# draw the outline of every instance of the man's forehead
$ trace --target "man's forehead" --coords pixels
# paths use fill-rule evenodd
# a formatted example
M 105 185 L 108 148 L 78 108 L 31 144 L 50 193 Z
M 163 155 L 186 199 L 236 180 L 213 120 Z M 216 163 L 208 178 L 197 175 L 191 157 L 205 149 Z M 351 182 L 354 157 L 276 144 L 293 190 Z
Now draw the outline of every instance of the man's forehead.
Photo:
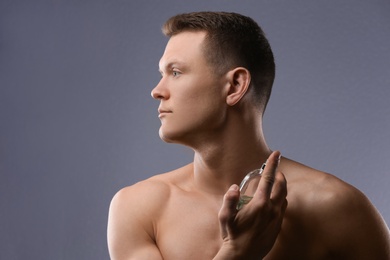
M 159 62 L 160 69 L 168 67 L 174 64 L 179 64 L 184 65 L 193 59 L 201 54 L 201 46 L 205 37 L 206 33 L 201 31 L 186 31 L 173 36 L 169 39 L 162 57 Z

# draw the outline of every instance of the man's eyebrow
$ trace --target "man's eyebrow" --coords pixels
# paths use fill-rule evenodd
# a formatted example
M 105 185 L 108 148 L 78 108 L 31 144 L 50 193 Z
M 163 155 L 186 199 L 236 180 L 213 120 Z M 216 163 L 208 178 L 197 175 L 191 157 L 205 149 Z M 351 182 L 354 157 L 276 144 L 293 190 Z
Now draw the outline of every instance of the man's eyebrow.
M 167 70 L 174 68 L 176 66 L 184 67 L 185 65 L 185 63 L 177 60 L 173 60 L 162 66 L 160 64 L 158 72 L 163 73 L 163 71 L 169 69 Z

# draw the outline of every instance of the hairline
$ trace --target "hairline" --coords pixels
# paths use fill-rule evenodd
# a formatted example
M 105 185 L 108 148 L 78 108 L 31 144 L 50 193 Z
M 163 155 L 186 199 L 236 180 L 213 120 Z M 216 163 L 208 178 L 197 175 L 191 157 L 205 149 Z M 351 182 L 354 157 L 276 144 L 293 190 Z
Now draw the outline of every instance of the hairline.
M 208 66 L 209 66 L 213 69 L 215 69 L 215 71 L 220 76 L 226 73 L 230 70 L 234 68 L 234 66 L 231 66 L 231 61 L 229 62 L 230 66 L 226 66 L 219 64 L 211 59 L 211 55 L 208 55 L 208 52 L 213 49 L 212 48 L 213 43 L 211 39 L 210 38 L 213 30 L 201 28 L 185 28 L 181 30 L 173 33 L 172 32 L 168 33 L 167 34 L 164 30 L 163 33 L 169 39 L 180 34 L 188 32 L 193 33 L 199 32 L 203 32 L 206 34 L 205 35 L 201 43 L 201 51 L 205 60 L 206 61 Z M 224 62 L 219 62 L 222 63 Z

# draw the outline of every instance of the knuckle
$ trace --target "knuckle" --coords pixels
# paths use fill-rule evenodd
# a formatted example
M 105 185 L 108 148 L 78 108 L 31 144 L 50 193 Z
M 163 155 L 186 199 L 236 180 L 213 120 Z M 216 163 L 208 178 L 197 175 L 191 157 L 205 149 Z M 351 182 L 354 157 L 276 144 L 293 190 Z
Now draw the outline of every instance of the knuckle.
M 262 175 L 262 179 L 264 179 L 264 181 L 268 183 L 273 184 L 275 181 L 276 176 L 274 174 L 270 173 L 268 174 L 266 174 Z
M 271 207 L 270 202 L 269 200 L 263 199 L 258 199 L 254 201 L 253 202 L 253 206 L 255 210 L 256 211 L 262 213 L 260 214 L 264 214 L 269 211 Z
M 264 217 L 269 216 L 267 217 L 271 219 L 276 218 L 283 216 L 288 204 L 287 199 L 284 199 L 280 201 L 275 201 L 271 199 L 266 200 L 264 199 L 261 199 L 254 201 L 253 208 L 258 214 Z

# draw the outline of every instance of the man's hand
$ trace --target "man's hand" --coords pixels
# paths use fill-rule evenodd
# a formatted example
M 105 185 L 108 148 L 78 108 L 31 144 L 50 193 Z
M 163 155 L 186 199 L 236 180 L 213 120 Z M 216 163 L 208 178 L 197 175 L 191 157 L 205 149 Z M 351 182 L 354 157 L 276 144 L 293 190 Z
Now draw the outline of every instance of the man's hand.
M 223 204 L 219 213 L 219 217 L 221 234 L 224 242 L 220 250 L 215 259 L 262 259 L 271 249 L 275 242 L 280 230 L 285 210 L 287 206 L 287 185 L 285 177 L 281 172 L 277 172 L 277 168 L 280 160 L 280 152 L 273 152 L 269 157 L 255 194 L 252 200 L 239 211 L 236 208 L 240 194 L 238 186 L 233 184 L 224 196 Z

